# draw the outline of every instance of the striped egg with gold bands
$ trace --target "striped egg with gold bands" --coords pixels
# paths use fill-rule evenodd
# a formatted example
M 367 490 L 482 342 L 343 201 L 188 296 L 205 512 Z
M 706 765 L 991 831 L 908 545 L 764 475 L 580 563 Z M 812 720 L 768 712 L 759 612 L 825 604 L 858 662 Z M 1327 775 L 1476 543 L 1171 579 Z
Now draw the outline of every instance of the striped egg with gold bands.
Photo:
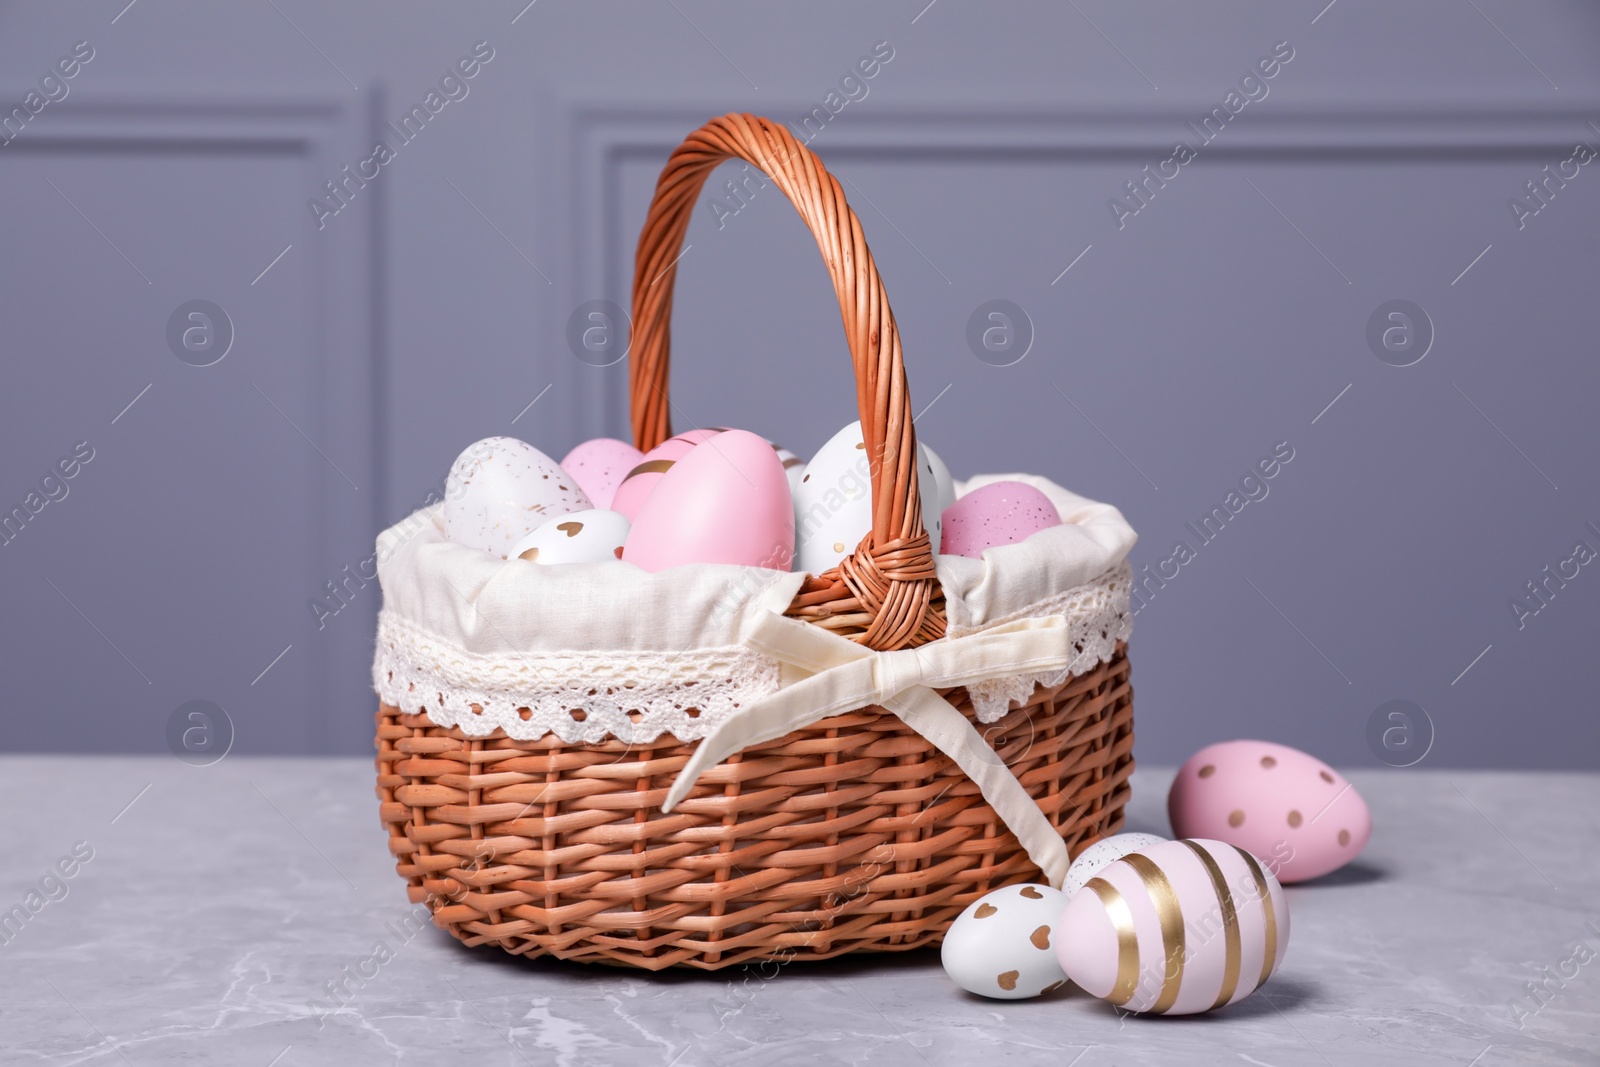
M 1188 1015 L 1235 1003 L 1260 987 L 1281 964 L 1288 943 L 1289 917 L 1286 898 L 1270 867 L 1251 854 L 1221 841 L 1196 839 L 1165 842 L 1139 850 L 1103 868 L 1069 902 L 1057 926 L 1056 946 L 1064 972 L 1081 988 L 1125 1011 Z

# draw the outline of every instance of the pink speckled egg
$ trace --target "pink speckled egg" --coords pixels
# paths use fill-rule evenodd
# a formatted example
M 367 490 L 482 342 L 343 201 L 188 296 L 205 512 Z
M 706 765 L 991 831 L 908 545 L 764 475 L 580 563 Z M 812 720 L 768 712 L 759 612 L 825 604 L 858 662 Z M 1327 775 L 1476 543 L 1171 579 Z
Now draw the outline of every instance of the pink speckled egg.
M 775 449 L 761 437 L 743 430 L 720 432 L 693 447 L 659 476 L 659 481 L 638 510 L 623 549 L 622 559 L 652 572 L 691 563 L 723 563 L 788 570 L 794 553 L 794 520 L 787 476 Z
M 1271 866 L 1284 884 L 1300 882 L 1331 872 L 1359 854 L 1371 836 L 1371 813 L 1364 799 L 1342 775 L 1311 755 L 1284 745 L 1254 740 L 1238 740 L 1210 745 L 1196 753 L 1180 769 L 1169 793 L 1168 810 L 1175 835 L 1212 837 L 1251 851 Z
M 954 501 L 942 514 L 942 553 L 980 558 L 984 549 L 1019 542 L 1042 529 L 1061 525 L 1060 516 L 1051 501 L 1038 489 L 1020 482 L 1000 481 L 972 490 Z
M 644 454 L 626 442 L 611 438 L 597 438 L 585 442 L 572 449 L 561 462 L 561 467 L 575 479 L 597 509 L 610 509 L 617 488 L 628 473 L 644 460 Z
M 1053 940 L 1062 968 L 1070 979 L 1087 992 L 1127 1011 L 1190 1015 L 1239 1002 L 1264 983 L 1283 960 L 1289 938 L 1289 912 L 1284 891 L 1265 864 L 1244 850 L 1217 840 L 1175 840 L 1141 849 L 1105 867 L 1071 898 L 1056 925 Z
M 623 513 L 630 521 L 635 519 L 640 508 L 668 469 L 698 444 L 722 431 L 710 429 L 696 429 L 674 436 L 641 456 L 638 462 L 630 468 L 615 490 L 609 509 Z

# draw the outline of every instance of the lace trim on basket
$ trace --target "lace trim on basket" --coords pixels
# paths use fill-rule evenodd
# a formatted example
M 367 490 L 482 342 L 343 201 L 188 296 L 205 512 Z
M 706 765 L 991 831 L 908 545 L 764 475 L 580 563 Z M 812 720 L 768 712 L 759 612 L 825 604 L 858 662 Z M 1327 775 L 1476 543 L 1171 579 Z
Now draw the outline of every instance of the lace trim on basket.
M 1130 595 L 1132 580 L 1131 567 L 1126 562 L 1098 579 L 1032 605 L 1022 611 L 990 621 L 983 628 L 950 627 L 950 636 L 959 637 L 1021 618 L 1062 615 L 1068 620 L 1069 639 L 1078 653 L 1065 669 L 1048 674 L 990 679 L 967 687 L 978 720 L 985 724 L 1001 718 L 1012 705 L 1026 700 L 1037 686 L 1051 687 L 1062 684 L 1069 675 L 1081 675 L 1113 657 L 1118 642 L 1129 639 L 1133 624 Z
M 667 733 L 682 741 L 700 740 L 744 706 L 779 689 L 779 664 L 775 659 L 738 645 L 679 652 L 613 651 L 528 652 L 521 654 L 481 654 L 467 652 L 387 610 L 380 613 L 373 676 L 379 698 L 407 713 L 425 712 L 440 727 L 458 727 L 468 736 L 486 736 L 498 728 L 516 740 L 535 740 L 552 733 L 565 743 L 593 743 L 612 737 L 630 743 L 648 743 Z M 1061 614 L 1068 619 L 1069 638 L 1077 653 L 1067 668 L 1049 675 L 994 679 L 968 687 L 979 721 L 993 722 L 1030 695 L 1036 685 L 1054 686 L 1109 659 L 1131 632 L 1130 569 L 1124 565 L 1097 580 L 976 628 L 952 628 L 951 636 L 962 636 L 1016 619 Z
M 566 743 L 596 743 L 610 736 L 631 743 L 647 743 L 668 732 L 680 740 L 699 740 L 744 705 L 778 690 L 778 661 L 737 645 L 678 652 L 626 651 L 535 652 L 491 655 L 469 653 L 392 613 L 380 612 L 373 681 L 381 699 L 407 713 L 426 712 L 437 726 L 458 727 L 469 736 L 484 736 L 499 728 L 517 740 L 535 740 L 551 732 Z

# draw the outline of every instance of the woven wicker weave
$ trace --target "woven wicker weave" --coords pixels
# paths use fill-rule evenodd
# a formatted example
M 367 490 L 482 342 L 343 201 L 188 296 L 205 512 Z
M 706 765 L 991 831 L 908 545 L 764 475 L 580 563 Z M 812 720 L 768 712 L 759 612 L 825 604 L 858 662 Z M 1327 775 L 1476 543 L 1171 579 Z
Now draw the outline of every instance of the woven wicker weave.
M 937 941 L 963 907 L 992 888 L 1041 875 L 965 775 L 923 738 L 881 707 L 862 708 L 747 750 L 704 776 L 671 816 L 658 809 L 694 747 L 667 736 L 649 744 L 517 741 L 502 733 L 474 739 L 388 704 L 377 715 L 378 792 L 391 846 L 412 901 L 429 905 L 437 923 L 468 944 L 496 944 L 513 953 L 660 968 L 676 965 L 713 969 L 756 959 L 824 958 L 858 950 L 905 950 Z M 852 555 L 827 574 L 808 577 L 787 613 L 879 650 L 915 646 L 945 633 L 942 598 L 919 505 L 915 438 L 898 333 L 869 249 L 836 179 L 784 128 L 752 115 L 728 115 L 705 124 L 673 152 L 660 178 L 638 247 L 633 296 L 632 408 L 635 444 L 646 451 L 669 436 L 667 389 L 670 311 L 677 259 L 700 186 L 717 163 L 736 156 L 760 168 L 791 199 L 814 234 L 835 285 L 856 373 L 858 404 L 872 468 L 874 528 Z M 1120 827 L 1132 766 L 1132 702 L 1125 647 L 1113 659 L 1054 688 L 1038 688 L 997 723 L 979 727 L 1076 853 L 1090 840 Z M 971 717 L 964 689 L 945 696 Z

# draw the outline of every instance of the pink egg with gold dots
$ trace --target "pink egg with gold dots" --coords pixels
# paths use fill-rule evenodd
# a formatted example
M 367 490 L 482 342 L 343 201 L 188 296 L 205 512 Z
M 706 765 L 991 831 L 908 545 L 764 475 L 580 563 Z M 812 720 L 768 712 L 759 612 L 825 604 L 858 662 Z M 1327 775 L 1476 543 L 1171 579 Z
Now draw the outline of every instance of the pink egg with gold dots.
M 979 559 L 985 549 L 1019 542 L 1043 529 L 1061 525 L 1062 521 L 1055 506 L 1040 490 L 1021 482 L 999 481 L 974 489 L 954 501 L 941 515 L 942 541 L 940 552 Z
M 1175 836 L 1217 839 L 1247 850 L 1269 864 L 1283 883 L 1301 882 L 1329 873 L 1357 856 L 1369 840 L 1373 824 L 1367 803 L 1346 778 L 1320 760 L 1294 748 L 1266 741 L 1240 740 L 1209 745 L 1193 755 L 1180 769 L 1168 795 L 1168 809 Z

